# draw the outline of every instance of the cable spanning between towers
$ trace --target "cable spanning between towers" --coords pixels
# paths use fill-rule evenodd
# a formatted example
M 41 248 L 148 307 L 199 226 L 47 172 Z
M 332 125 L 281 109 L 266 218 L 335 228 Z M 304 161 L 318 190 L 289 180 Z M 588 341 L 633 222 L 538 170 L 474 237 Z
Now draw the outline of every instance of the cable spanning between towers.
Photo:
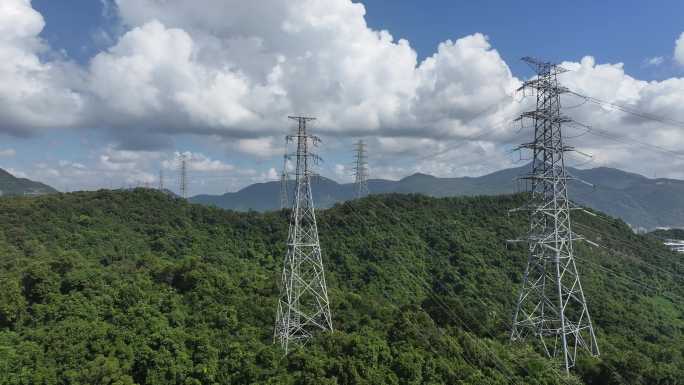
M 368 183 L 368 179 L 369 173 L 367 160 L 366 145 L 363 140 L 359 140 L 355 145 L 355 160 L 353 169 L 355 181 L 354 191 L 356 198 L 361 198 L 366 196 L 369 194 Z
M 319 240 L 311 187 L 312 165 L 320 159 L 310 151 L 310 147 L 316 146 L 321 140 L 307 132 L 307 123 L 314 120 L 314 118 L 296 116 L 289 118 L 298 122 L 296 134 L 288 136 L 288 140 L 296 142 L 296 151 L 293 155 L 296 161 L 294 194 L 287 245 L 287 250 L 282 274 L 281 293 L 278 303 L 276 321 L 274 332 L 274 342 L 279 342 L 286 354 L 293 344 L 303 344 L 318 331 L 332 331 L 332 321 Z
M 531 173 L 523 177 L 531 187 L 530 201 L 525 207 L 530 213 L 530 228 L 526 240 L 529 252 L 528 261 L 514 315 L 511 336 L 512 340 L 520 340 L 530 336 L 538 338 L 544 351 L 548 356 L 560 359 L 567 373 L 575 364 L 578 350 L 583 348 L 589 350 L 592 355 L 599 355 L 599 349 L 575 262 L 573 242 L 581 238 L 572 231 L 570 213 L 573 208 L 568 198 L 567 184 L 570 179 L 565 169 L 564 153 L 573 149 L 563 144 L 562 125 L 572 121 L 561 113 L 560 95 L 569 91 L 558 83 L 558 75 L 567 71 L 560 66 L 530 58 L 523 58 L 538 73 L 535 79 L 525 82 L 521 90 L 532 89 L 536 91 L 537 104 L 535 110 L 523 113 L 519 119 L 531 119 L 534 123 L 534 140 L 519 147 L 531 151 L 533 156 Z

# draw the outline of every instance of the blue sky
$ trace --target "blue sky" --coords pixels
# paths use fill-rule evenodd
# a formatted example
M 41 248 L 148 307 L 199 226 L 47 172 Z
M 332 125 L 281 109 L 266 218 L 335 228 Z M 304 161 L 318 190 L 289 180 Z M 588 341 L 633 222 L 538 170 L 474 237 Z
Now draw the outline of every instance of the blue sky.
M 669 65 L 664 69 L 643 66 L 645 59 L 659 56 L 668 57 L 672 55 L 672 42 L 681 34 L 683 25 L 681 17 L 684 12 L 684 2 L 673 0 L 656 1 L 618 0 L 599 1 L 585 0 L 551 3 L 539 0 L 517 1 L 484 0 L 478 1 L 453 1 L 443 0 L 421 1 L 397 1 L 367 0 L 368 20 L 371 27 L 389 29 L 398 37 L 407 37 L 422 56 L 430 56 L 437 45 L 446 38 L 454 38 L 478 32 L 486 33 L 516 74 L 522 76 L 528 73 L 527 68 L 516 60 L 523 56 L 543 57 L 551 61 L 578 60 L 587 55 L 592 55 L 600 62 L 616 63 L 623 62 L 628 73 L 642 79 L 657 79 L 671 76 L 678 70 Z
M 650 2 L 627 0 L 556 2 L 550 10 L 548 1 L 534 0 L 522 2 L 494 0 L 467 1 L 431 0 L 420 1 L 402 0 L 367 0 L 359 2 L 366 6 L 368 25 L 375 29 L 387 29 L 394 37 L 408 39 L 421 58 L 432 55 L 440 42 L 479 32 L 486 34 L 516 75 L 525 76 L 529 74 L 528 68 L 517 59 L 524 56 L 542 57 L 552 61 L 578 60 L 587 55 L 592 55 L 600 62 L 623 62 L 628 73 L 641 79 L 661 79 L 682 72 L 671 65 L 659 68 L 644 66 L 644 61 L 653 57 L 668 57 L 672 55 L 672 44 L 684 27 L 680 17 L 684 12 L 684 2 L 673 0 Z M 34 7 L 43 14 L 48 22 L 42 35 L 54 47 L 67 50 L 72 58 L 85 62 L 101 49 L 105 43 L 101 38 L 103 31 L 112 36 L 120 32 L 112 6 L 104 7 L 108 0 L 33 0 Z
M 190 151 L 197 160 L 192 193 L 217 193 L 274 178 L 280 166 L 280 139 L 289 123 L 274 112 L 297 108 L 312 110 L 322 116 L 320 128 L 327 145 L 320 150 L 327 161 L 321 173 L 339 180 L 348 180 L 351 141 L 364 136 L 370 143 L 375 177 L 397 178 L 418 171 L 444 176 L 476 175 L 515 165 L 507 150 L 524 138 L 495 126 L 520 110 L 512 88 L 532 73 L 519 58 L 529 55 L 576 66 L 568 82 L 587 93 L 677 117 L 677 110 L 669 110 L 681 96 L 680 81 L 684 66 L 676 57 L 676 42 L 683 31 L 683 1 L 583 1 L 554 3 L 552 9 L 543 1 L 363 1 L 369 30 L 357 23 L 362 18 L 348 0 L 324 0 L 331 5 L 288 14 L 289 7 L 297 7 L 305 0 L 268 2 L 269 6 L 217 0 L 171 0 L 161 7 L 155 0 L 32 0 L 9 0 L 21 8 L 31 25 L 40 26 L 35 17 L 40 15 L 46 24 L 37 38 L 44 40 L 40 50 L 16 21 L 17 40 L 10 47 L 40 61 L 42 71 L 25 71 L 18 59 L 1 78 L 16 79 L 29 90 L 44 89 L 44 97 L 8 99 L 8 124 L 0 127 L 0 165 L 23 176 L 44 180 L 60 189 L 86 189 L 150 182 L 163 167 L 173 184 L 173 153 Z M 675 163 L 665 168 L 657 154 L 646 154 L 639 160 L 628 160 L 629 150 L 610 143 L 602 147 L 594 140 L 578 141 L 581 148 L 600 152 L 590 165 L 615 166 L 646 174 L 680 177 Z M 611 112 L 582 109 L 577 117 L 656 144 L 675 145 L 684 140 L 676 130 L 632 124 Z M 452 41 L 435 57 L 435 67 L 420 64 L 447 40 Z M 292 86 L 281 73 L 300 75 L 307 85 Z M 494 129 L 495 135 L 484 140 L 471 140 L 477 132 Z M 489 103 L 498 106 L 490 117 L 478 115 Z M 395 41 L 366 33 L 387 29 Z M 424 154 L 450 150 L 446 155 L 421 161 Z M 173 56 L 186 46 L 192 53 L 185 57 Z M 19 114 L 23 107 L 46 116 Z M 323 51 L 319 58 L 312 59 L 310 49 Z M 411 65 L 411 49 L 417 53 L 417 61 Z M 410 48 L 397 43 L 398 38 L 407 40 Z M 337 55 L 344 65 L 326 58 Z M 272 105 L 259 105 L 271 97 Z M 261 99 L 244 102 L 255 94 Z

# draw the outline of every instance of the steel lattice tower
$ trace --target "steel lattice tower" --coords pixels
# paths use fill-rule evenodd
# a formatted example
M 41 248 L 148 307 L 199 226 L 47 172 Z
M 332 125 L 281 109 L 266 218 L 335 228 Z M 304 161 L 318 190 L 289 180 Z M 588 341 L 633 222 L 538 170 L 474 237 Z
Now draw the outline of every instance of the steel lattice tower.
M 532 172 L 521 178 L 527 181 L 531 187 L 530 201 L 525 208 L 530 210 L 530 231 L 525 241 L 528 245 L 529 257 L 513 320 L 511 340 L 523 339 L 530 335 L 539 338 L 545 353 L 550 357 L 556 357 L 562 360 L 566 373 L 575 365 L 578 350 L 585 348 L 596 356 L 600 354 L 574 258 L 573 241 L 582 239 L 572 231 L 570 212 L 574 208 L 568 198 L 567 184 L 570 179 L 564 166 L 564 153 L 573 149 L 563 144 L 562 125 L 572 121 L 561 113 L 560 95 L 568 90 L 559 85 L 557 77 L 566 70 L 557 65 L 530 58 L 523 58 L 538 74 L 535 79 L 525 82 L 521 89 L 536 89 L 537 104 L 535 110 L 523 113 L 519 119 L 531 119 L 534 123 L 534 141 L 520 146 L 533 152 Z
M 286 153 L 283 158 L 283 166 L 280 181 L 280 206 L 281 210 L 287 209 L 289 200 L 289 192 L 288 188 L 289 174 L 287 168 L 288 155 Z
M 187 198 L 187 159 L 186 154 L 180 154 L 178 159 L 179 163 L 179 191 L 182 198 Z
M 355 145 L 355 161 L 353 170 L 355 179 L 355 192 L 356 198 L 361 198 L 369 194 L 368 183 L 368 177 L 369 173 L 368 168 L 366 150 L 366 145 L 363 140 L 359 140 Z
M 317 331 L 332 331 L 332 321 L 319 241 L 310 180 L 313 174 L 310 168 L 312 162 L 316 162 L 319 158 L 309 151 L 309 147 L 317 145 L 320 139 L 307 133 L 307 123 L 315 118 L 299 117 L 288 117 L 299 122 L 296 134 L 288 136 L 289 140 L 296 141 L 297 147 L 294 157 L 296 158 L 295 184 L 286 255 L 282 274 L 281 293 L 278 303 L 276 322 L 274 330 L 274 341 L 279 342 L 287 354 L 291 345 L 305 343 Z

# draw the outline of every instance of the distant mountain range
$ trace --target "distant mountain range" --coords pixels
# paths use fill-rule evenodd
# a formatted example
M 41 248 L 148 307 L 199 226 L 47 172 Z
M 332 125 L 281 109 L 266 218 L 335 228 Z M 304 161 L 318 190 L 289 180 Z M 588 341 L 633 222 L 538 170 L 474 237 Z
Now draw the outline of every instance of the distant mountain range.
M 54 188 L 42 183 L 23 178 L 18 178 L 3 169 L 0 169 L 0 196 L 40 195 L 58 192 Z
M 671 179 L 651 179 L 640 175 L 606 167 L 585 170 L 571 169 L 573 175 L 594 185 L 593 187 L 579 182 L 572 182 L 570 188 L 570 198 L 578 203 L 622 219 L 634 227 L 646 230 L 658 227 L 684 227 L 684 181 Z M 503 170 L 479 177 L 440 178 L 424 174 L 414 174 L 398 181 L 377 179 L 369 181 L 369 189 L 373 194 L 390 193 L 419 193 L 435 197 L 509 194 L 524 190 L 524 186 L 519 185 L 515 178 L 529 171 L 529 166 Z M 268 182 L 251 185 L 239 191 L 218 196 L 200 195 L 190 198 L 191 202 L 241 211 L 253 210 L 264 211 L 279 209 L 280 182 Z M 312 186 L 317 207 L 329 207 L 338 202 L 353 199 L 354 184 L 340 184 L 327 178 L 319 178 Z
M 684 228 L 684 181 L 664 178 L 653 179 L 611 168 L 601 167 L 587 170 L 569 169 L 573 175 L 595 186 L 574 182 L 570 185 L 570 198 L 576 202 L 621 219 L 640 230 L 651 230 L 659 227 Z M 524 186 L 515 181 L 517 177 L 528 172 L 529 166 L 503 170 L 479 177 L 441 178 L 418 173 L 396 181 L 377 179 L 369 180 L 369 189 L 373 194 L 396 193 L 418 193 L 436 197 L 508 194 L 525 190 Z M 220 195 L 200 195 L 190 198 L 190 202 L 240 211 L 256 210 L 260 212 L 279 209 L 280 182 L 268 182 L 251 185 L 237 192 Z M 339 202 L 354 199 L 354 184 L 340 184 L 330 179 L 321 177 L 314 180 L 313 191 L 317 207 L 328 208 Z M 58 191 L 43 183 L 16 177 L 0 168 L 0 195 L 6 196 L 50 194 Z

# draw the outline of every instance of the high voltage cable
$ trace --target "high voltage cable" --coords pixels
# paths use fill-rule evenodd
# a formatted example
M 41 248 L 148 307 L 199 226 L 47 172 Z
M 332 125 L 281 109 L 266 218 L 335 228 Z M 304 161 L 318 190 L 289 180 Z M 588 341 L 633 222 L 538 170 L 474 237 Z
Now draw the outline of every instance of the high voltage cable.
M 425 283 L 427 288 L 433 295 L 437 299 L 441 300 L 430 286 L 428 282 L 423 279 Z M 459 322 L 467 328 L 469 332 L 475 335 L 478 334 L 473 332 L 463 320 L 456 316 Z M 437 256 L 433 250 L 429 248 L 426 248 L 427 253 L 429 258 L 433 258 Z M 440 281 L 435 281 L 435 283 L 448 292 L 452 291 L 443 285 Z M 498 339 L 493 335 L 491 331 L 484 331 L 492 340 Z M 381 205 L 390 213 L 392 213 L 391 209 L 386 205 L 382 202 L 377 202 Z M 470 294 L 480 302 L 484 304 L 480 296 L 473 293 Z M 394 218 L 401 226 L 405 226 L 401 220 L 392 214 Z M 517 366 L 527 374 L 529 374 L 526 368 L 520 365 Z M 557 377 L 562 381 L 566 381 L 566 379 L 561 376 Z M 490 349 L 489 349 L 494 355 L 498 360 L 498 356 Z M 451 314 L 454 314 L 452 310 L 448 309 Z M 484 262 L 485 261 L 479 257 L 480 261 Z M 415 278 L 422 279 L 419 276 Z M 506 321 L 502 319 L 505 325 Z
M 643 281 L 624 274 L 618 273 L 611 269 L 596 262 L 590 261 L 585 258 L 580 258 L 583 260 L 593 264 L 601 266 L 603 269 L 610 270 L 613 274 L 620 275 L 625 279 L 629 280 L 641 286 L 652 290 L 658 294 L 663 295 L 663 289 L 658 289 Z M 676 274 L 660 268 L 654 265 L 651 265 L 646 262 L 641 260 L 636 256 L 631 256 L 620 251 L 601 245 L 593 245 L 606 250 L 610 252 L 624 257 L 630 259 L 636 259 L 643 264 L 648 265 L 653 268 L 659 270 L 663 273 L 670 275 L 672 279 Z M 576 225 L 587 228 L 593 231 L 598 231 L 595 229 L 576 223 Z M 682 296 L 676 293 L 669 293 L 677 297 L 684 299 Z M 608 235 L 607 238 L 611 238 Z M 632 250 L 636 250 L 633 247 Z
M 454 321 L 455 321 L 463 327 L 467 329 L 471 334 L 476 335 L 468 325 L 450 309 L 434 291 L 428 282 L 423 278 L 418 276 L 412 272 L 406 267 L 405 260 L 397 255 L 396 258 L 401 266 L 414 284 L 426 290 L 428 296 L 430 296 L 436 301 L 438 306 Z M 492 350 L 485 344 L 484 346 L 492 355 L 497 361 L 497 365 L 502 372 L 502 375 L 507 379 L 509 383 L 513 383 L 510 375 L 505 373 L 507 368 L 503 364 L 503 367 L 499 366 L 503 363 L 493 350 Z M 361 220 L 368 228 L 372 227 L 363 217 L 359 215 L 353 207 L 347 202 L 343 203 L 350 209 L 352 214 Z M 473 362 L 464 355 L 463 357 L 467 362 L 476 367 L 478 366 L 478 362 Z M 497 339 L 490 333 L 487 334 L 494 340 Z M 428 254 L 432 254 L 431 250 L 427 249 L 426 250 Z M 522 369 L 526 371 L 526 368 L 520 367 Z M 347 224 L 348 224 L 345 220 L 341 220 Z
M 618 110 L 641 118 L 647 120 L 653 120 L 668 125 L 684 128 L 684 122 L 677 120 L 645 112 L 626 106 L 605 101 L 594 97 L 583 95 L 574 91 L 570 90 L 567 92 L 594 104 L 610 107 Z
M 614 222 L 600 215 L 596 215 L 592 213 L 593 217 L 606 223 L 614 226 Z M 684 265 L 676 261 L 671 261 L 679 268 L 683 268 Z M 593 193 L 576 193 L 576 195 L 588 196 Z M 598 185 L 593 185 L 594 188 L 602 188 L 602 186 Z M 632 246 L 628 246 L 624 246 L 630 248 L 633 250 L 638 250 Z M 601 232 L 593 227 L 592 231 Z M 603 232 L 604 235 L 610 237 L 610 234 Z M 663 254 L 656 254 L 658 256 L 662 258 Z M 586 225 L 578 224 L 581 226 L 590 227 Z M 614 241 L 618 242 L 620 241 L 613 238 Z M 678 272 L 675 274 L 679 274 Z
M 616 277 L 624 280 L 638 286 L 651 291 L 658 296 L 661 296 L 670 300 L 676 303 L 680 301 L 670 296 L 671 295 L 680 299 L 684 299 L 684 297 L 681 297 L 674 293 L 669 292 L 665 292 L 664 290 L 654 287 L 645 283 L 644 282 L 622 274 L 599 263 L 591 261 L 585 258 L 580 258 L 576 258 L 585 262 L 595 266 L 612 274 Z M 605 247 L 607 250 L 615 252 L 611 249 Z
M 418 157 L 415 158 L 422 161 L 432 159 L 450 152 L 457 149 L 462 147 L 463 142 L 459 142 L 453 146 L 450 146 L 434 153 Z M 482 139 L 491 133 L 491 129 L 490 130 L 476 134 L 465 136 L 457 139 L 461 140 L 472 141 L 477 141 Z M 505 120 L 492 127 L 493 128 L 499 128 L 503 126 L 503 124 L 512 122 L 512 120 Z
M 684 152 L 672 150 L 661 146 L 645 142 L 626 136 L 612 133 L 607 130 L 603 129 L 593 126 L 582 126 L 587 130 L 586 132 L 611 140 L 621 143 L 630 145 L 629 141 L 640 146 L 679 157 L 684 157 Z
M 413 280 L 413 283 L 423 287 L 434 300 L 439 302 L 438 306 L 448 314 L 452 321 L 457 321 L 461 326 L 466 328 L 471 334 L 476 335 L 469 326 L 453 313 L 443 302 L 433 290 L 425 279 L 417 276 L 406 267 L 403 260 L 398 260 L 402 257 L 396 256 L 396 259 L 401 263 L 399 264 Z M 352 214 L 362 221 L 367 227 L 372 228 L 372 227 L 356 210 L 350 203 L 345 201 L 343 204 L 350 209 Z M 485 347 L 501 365 L 501 359 L 497 356 L 495 352 L 485 345 Z M 502 375 L 507 379 L 509 383 L 513 383 L 512 378 L 507 374 L 505 372 L 505 365 L 502 371 Z M 462 357 L 476 368 L 478 363 L 472 362 L 465 356 Z M 427 249 L 426 250 L 428 254 L 432 254 L 431 250 Z M 347 225 L 349 224 L 343 220 Z
M 587 96 L 571 90 L 567 92 L 582 99 L 586 102 L 590 102 L 597 105 L 610 107 L 623 112 L 642 118 L 642 119 L 655 121 L 664 124 L 680 128 L 684 128 L 684 122 L 673 119 L 644 112 L 625 106 L 609 102 L 593 97 Z M 628 142 L 632 142 L 640 146 L 648 148 L 665 153 L 679 157 L 684 157 L 684 152 L 672 150 L 665 147 L 649 143 L 632 138 L 628 136 L 615 134 L 599 127 L 582 125 L 588 132 L 598 136 L 625 144 L 630 144 Z M 578 107 L 585 103 L 583 103 L 574 107 Z
M 472 334 L 477 335 L 472 329 L 445 304 L 427 281 L 423 278 L 417 276 L 406 267 L 404 263 L 399 264 L 405 269 L 407 273 L 413 277 L 415 283 L 422 280 L 423 286 L 436 301 L 439 301 L 438 305 L 449 314 L 452 319 L 458 322 Z M 351 211 L 353 215 L 360 219 L 367 227 L 372 227 L 356 210 L 348 201 L 343 202 L 343 206 L 347 206 Z M 399 218 L 398 218 L 392 213 L 391 209 L 382 202 L 376 202 L 381 205 L 382 205 L 391 216 L 402 226 L 404 226 Z M 438 257 L 432 249 L 426 247 L 426 256 L 430 258 Z M 485 345 L 485 348 L 502 364 L 501 360 L 492 349 Z M 448 292 L 452 291 L 437 280 L 435 283 Z M 490 330 L 484 332 L 493 340 L 497 340 Z M 516 365 L 527 374 L 529 374 L 526 368 L 520 365 Z M 484 303 L 479 296 L 474 294 L 472 295 L 482 303 Z M 557 377 L 562 381 L 568 381 L 561 376 Z M 399 262 L 406 262 L 404 259 Z M 397 256 L 397 259 L 402 258 L 402 257 Z M 510 380 L 511 378 L 505 375 L 506 377 Z M 398 241 L 398 237 L 394 239 Z M 342 220 L 347 224 L 347 221 Z
M 639 262 L 643 265 L 649 267 L 654 270 L 677 278 L 684 279 L 684 275 L 677 272 L 673 272 L 639 259 Z M 575 223 L 576 225 L 584 228 L 591 232 L 595 232 L 599 233 L 606 238 L 614 242 L 620 242 L 619 240 L 613 237 L 607 233 L 592 227 L 579 223 Z M 636 247 L 623 244 L 621 245 L 633 251 L 639 251 Z M 656 254 L 656 256 L 660 257 L 664 256 L 660 254 Z M 601 247 L 607 248 L 606 247 L 598 245 Z M 616 250 L 610 249 L 614 251 Z

